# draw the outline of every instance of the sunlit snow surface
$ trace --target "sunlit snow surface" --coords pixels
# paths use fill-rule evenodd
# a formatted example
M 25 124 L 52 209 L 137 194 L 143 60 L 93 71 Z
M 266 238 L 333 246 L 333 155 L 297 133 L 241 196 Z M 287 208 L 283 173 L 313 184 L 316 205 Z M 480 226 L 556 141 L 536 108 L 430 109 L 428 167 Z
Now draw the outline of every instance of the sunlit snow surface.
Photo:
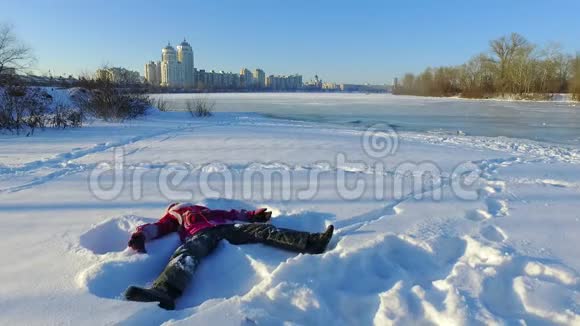
M 544 142 L 502 137 L 476 136 L 464 126 L 457 126 L 468 134 L 414 132 L 408 128 L 400 128 L 398 148 L 393 154 L 379 159 L 367 155 L 360 144 L 364 128 L 333 121 L 336 125 L 269 118 L 251 113 L 292 99 L 304 112 L 317 95 L 227 94 L 215 95 L 219 111 L 223 111 L 208 119 L 193 119 L 183 112 L 152 113 L 144 119 L 122 124 L 94 122 L 80 129 L 47 130 L 32 137 L 0 136 L 0 224 L 2 228 L 0 279 L 0 325 L 93 324 L 157 325 L 162 324 L 229 325 L 353 325 L 424 324 L 461 325 L 580 324 L 579 293 L 580 241 L 580 158 L 574 141 Z M 258 245 L 234 246 L 224 242 L 201 265 L 184 297 L 177 302 L 177 311 L 165 311 L 152 304 L 126 302 L 121 297 L 126 286 L 151 284 L 179 242 L 176 234 L 147 244 L 148 254 L 140 255 L 124 248 L 130 233 L 140 223 L 155 221 L 171 199 L 185 199 L 218 209 L 268 207 L 274 212 L 273 225 L 317 232 L 334 223 L 338 231 L 324 255 L 300 255 Z M 431 162 L 447 177 L 440 183 L 422 186 L 418 193 L 396 196 L 392 172 L 404 162 L 415 164 Z M 115 155 L 122 157 L 124 186 L 113 200 L 100 200 L 91 189 L 89 175 L 95 167 L 112 166 Z M 385 193 L 378 199 L 370 189 L 355 199 L 342 198 L 337 192 L 336 177 L 344 174 L 349 182 L 361 180 L 370 184 L 377 176 L 376 163 L 382 163 Z M 481 172 L 474 201 L 460 198 L 453 192 L 451 174 L 459 164 L 474 164 Z M 509 106 L 523 115 L 540 110 L 548 124 L 560 119 L 549 110 L 562 110 L 570 122 L 573 108 L 569 104 L 476 102 L 484 111 L 495 105 Z M 434 112 L 444 102 L 456 107 L 473 105 L 470 101 L 405 98 L 387 99 L 401 107 L 433 107 Z M 207 180 L 219 189 L 219 171 L 231 173 L 233 194 L 203 197 L 199 180 Z M 291 182 L 282 184 L 278 178 L 267 180 L 249 192 L 241 175 L 248 171 L 267 171 L 290 177 Z M 366 95 L 322 95 L 335 111 L 364 101 Z M 318 188 L 307 198 L 284 199 L 283 189 L 298 190 L 310 184 L 316 175 Z M 172 190 L 159 185 L 160 174 L 187 171 L 184 181 Z M 273 186 L 272 198 L 260 198 L 260 190 Z M 374 122 L 371 113 L 354 117 L 357 121 Z M 112 184 L 113 176 L 105 173 L 100 181 Z M 433 192 L 441 195 L 439 200 L 430 199 Z M 347 158 L 337 165 L 337 155 Z M 187 95 L 164 95 L 176 99 Z M 386 112 L 376 122 L 385 122 Z

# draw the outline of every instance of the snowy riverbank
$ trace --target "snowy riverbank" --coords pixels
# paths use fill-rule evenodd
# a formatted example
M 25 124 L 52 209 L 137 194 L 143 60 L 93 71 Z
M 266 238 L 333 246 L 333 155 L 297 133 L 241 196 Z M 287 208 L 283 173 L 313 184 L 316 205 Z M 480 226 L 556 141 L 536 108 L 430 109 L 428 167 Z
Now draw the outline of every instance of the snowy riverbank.
M 451 325 L 496 324 L 580 324 L 579 293 L 580 248 L 576 245 L 580 231 L 580 216 L 577 209 L 580 192 L 580 168 L 577 148 L 508 138 L 459 136 L 403 132 L 398 136 L 379 133 L 370 136 L 391 137 L 388 154 L 379 155 L 363 145 L 368 134 L 356 129 L 323 127 L 316 123 L 269 119 L 255 114 L 218 112 L 213 118 L 193 120 L 184 112 L 155 113 L 145 118 L 121 125 L 96 122 L 80 129 L 47 131 L 34 138 L 0 135 L 0 216 L 3 233 L 0 274 L 0 324 L 119 324 L 152 325 L 162 324 L 277 325 L 287 322 L 302 324 L 370 325 L 431 323 Z M 156 305 L 122 301 L 121 294 L 128 285 L 150 283 L 161 270 L 179 241 L 174 235 L 150 244 L 148 254 L 138 255 L 125 248 L 129 232 L 139 224 L 159 217 L 169 200 L 187 200 L 218 208 L 270 207 L 275 213 L 272 224 L 311 231 L 321 230 L 330 223 L 338 228 L 328 252 L 322 255 L 298 255 L 256 245 L 236 246 L 225 243 L 202 264 L 191 287 L 172 312 L 161 310 Z M 415 183 L 402 175 L 426 170 L 440 175 L 433 184 Z M 476 181 L 462 184 L 461 172 L 471 172 Z M 117 175 L 106 169 L 122 165 Z M 265 182 L 247 176 L 265 176 Z M 358 194 L 356 182 L 365 185 Z
M 578 101 L 574 100 L 572 94 L 566 93 L 552 93 L 554 94 L 542 95 L 538 95 L 538 97 L 551 97 L 548 99 L 527 99 L 517 95 L 513 95 L 498 96 L 487 98 L 483 98 L 479 99 L 475 98 L 467 98 L 459 96 L 454 96 L 449 98 L 471 101 L 495 101 L 502 102 L 541 103 L 566 103 L 575 108 L 579 103 Z

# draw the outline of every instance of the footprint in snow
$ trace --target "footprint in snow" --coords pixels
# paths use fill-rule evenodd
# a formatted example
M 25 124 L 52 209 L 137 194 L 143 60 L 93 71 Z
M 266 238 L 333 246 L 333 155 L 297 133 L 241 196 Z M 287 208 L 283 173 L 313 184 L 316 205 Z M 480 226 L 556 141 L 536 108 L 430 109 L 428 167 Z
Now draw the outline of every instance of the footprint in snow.
M 480 221 L 493 218 L 492 217 L 492 215 L 488 212 L 484 210 L 480 209 L 475 209 L 473 210 L 466 211 L 465 218 L 473 221 Z
M 501 242 L 506 241 L 507 237 L 504 231 L 497 227 L 491 225 L 487 225 L 489 226 L 484 227 L 480 232 L 483 237 L 488 240 L 494 242 Z
M 486 203 L 488 210 L 490 214 L 496 217 L 504 216 L 508 215 L 508 208 L 507 201 L 493 198 L 486 198 Z

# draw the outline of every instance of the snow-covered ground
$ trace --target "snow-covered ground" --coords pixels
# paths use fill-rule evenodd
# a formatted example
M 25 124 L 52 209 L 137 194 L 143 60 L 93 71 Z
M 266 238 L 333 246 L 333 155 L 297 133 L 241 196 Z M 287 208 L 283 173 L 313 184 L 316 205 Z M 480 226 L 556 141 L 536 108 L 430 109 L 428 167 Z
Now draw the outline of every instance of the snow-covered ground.
M 407 132 L 395 134 L 268 118 L 252 113 L 218 113 L 209 119 L 193 119 L 183 112 L 167 112 L 122 124 L 95 122 L 80 129 L 48 130 L 32 137 L 0 136 L 0 226 L 2 235 L 0 277 L 0 325 L 93 324 L 156 325 L 160 324 L 229 325 L 323 325 L 408 325 L 415 324 L 464 325 L 560 324 L 580 325 L 580 245 L 580 170 L 578 148 L 509 138 L 442 135 Z M 298 255 L 259 245 L 235 246 L 225 243 L 199 266 L 195 279 L 174 311 L 164 311 L 154 304 L 127 302 L 120 297 L 129 284 L 146 285 L 154 280 L 179 242 L 175 235 L 148 244 L 148 254 L 137 254 L 125 248 L 130 233 L 137 225 L 158 218 L 170 200 L 196 201 L 213 208 L 268 207 L 274 211 L 273 225 L 317 232 L 334 223 L 338 231 L 324 255 Z M 408 173 L 436 176 L 432 182 L 413 180 Z

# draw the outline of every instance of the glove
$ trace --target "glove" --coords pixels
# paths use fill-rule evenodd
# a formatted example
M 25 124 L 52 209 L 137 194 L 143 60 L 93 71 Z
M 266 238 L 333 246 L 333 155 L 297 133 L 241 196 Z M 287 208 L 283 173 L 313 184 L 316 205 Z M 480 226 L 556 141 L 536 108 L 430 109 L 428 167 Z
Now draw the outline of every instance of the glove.
M 140 253 L 146 253 L 145 246 L 145 235 L 141 232 L 136 232 L 134 233 L 133 233 L 128 243 L 128 247 L 129 247 L 136 251 Z
M 252 216 L 251 221 L 255 222 L 259 222 L 264 223 L 269 221 L 271 217 L 272 213 L 272 212 L 267 211 L 267 209 L 265 208 L 261 208 L 259 209 L 254 211 Z

